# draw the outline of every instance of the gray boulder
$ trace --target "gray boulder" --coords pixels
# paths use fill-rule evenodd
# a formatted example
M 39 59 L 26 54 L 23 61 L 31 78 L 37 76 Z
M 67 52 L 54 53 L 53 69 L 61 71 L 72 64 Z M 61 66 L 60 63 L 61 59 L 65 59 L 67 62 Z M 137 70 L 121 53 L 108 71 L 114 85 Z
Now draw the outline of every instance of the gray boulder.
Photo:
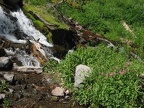
M 74 86 L 75 88 L 79 88 L 80 87 L 80 83 L 81 85 L 85 79 L 85 78 L 89 76 L 91 72 L 91 68 L 85 65 L 79 64 L 81 65 L 76 66 L 75 74 L 74 81 L 75 79 Z
M 0 69 L 3 70 L 11 70 L 13 66 L 13 64 L 11 60 L 7 57 L 0 57 Z

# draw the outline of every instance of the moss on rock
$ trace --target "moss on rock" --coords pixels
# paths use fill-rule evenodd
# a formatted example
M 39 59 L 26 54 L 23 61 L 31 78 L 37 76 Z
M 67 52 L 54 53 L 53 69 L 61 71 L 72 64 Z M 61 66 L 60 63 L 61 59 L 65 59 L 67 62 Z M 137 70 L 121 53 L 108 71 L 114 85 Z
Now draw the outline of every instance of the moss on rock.
M 42 31 L 44 26 L 43 22 L 42 22 L 38 20 L 34 20 L 33 23 L 36 28 L 41 31 Z

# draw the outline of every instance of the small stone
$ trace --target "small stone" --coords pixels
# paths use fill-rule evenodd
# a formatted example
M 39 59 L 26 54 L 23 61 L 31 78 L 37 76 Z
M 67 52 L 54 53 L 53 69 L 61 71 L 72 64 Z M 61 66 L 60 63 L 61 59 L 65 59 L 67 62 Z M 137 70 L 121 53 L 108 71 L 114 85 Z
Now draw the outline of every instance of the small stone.
M 50 82 L 51 84 L 52 80 L 51 78 L 47 78 L 46 80 L 49 84 Z
M 60 87 L 55 87 L 57 88 L 53 89 L 51 93 L 53 94 L 51 95 L 58 96 L 64 96 L 64 89 Z
M 9 88 L 9 92 L 12 94 L 14 90 Z
M 65 96 L 65 99 L 70 99 L 70 96 Z
M 65 92 L 66 95 L 69 95 L 70 94 L 70 90 L 68 89 L 66 89 Z
M 14 74 L 10 74 L 6 73 L 5 75 L 4 73 L 4 77 L 7 81 L 12 82 L 14 78 Z
M 5 98 L 5 94 L 0 94 L 0 100 Z

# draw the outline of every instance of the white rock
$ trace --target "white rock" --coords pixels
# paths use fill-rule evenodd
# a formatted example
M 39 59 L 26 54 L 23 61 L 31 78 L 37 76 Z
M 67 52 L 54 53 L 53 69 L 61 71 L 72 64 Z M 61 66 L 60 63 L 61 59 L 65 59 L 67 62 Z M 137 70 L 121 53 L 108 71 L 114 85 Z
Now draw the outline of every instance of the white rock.
M 5 98 L 5 94 L 0 94 L 0 100 Z
M 86 79 L 84 78 L 87 77 L 90 75 L 91 71 L 90 67 L 89 67 L 85 65 L 79 64 L 81 65 L 76 66 L 75 74 L 74 81 L 75 79 L 74 86 L 75 88 L 79 87 L 81 83 L 84 83 L 82 82 Z
M 4 74 L 4 77 L 7 81 L 12 82 L 14 77 L 14 74 L 11 74 L 8 73 Z
M 51 95 L 58 96 L 64 96 L 64 89 L 61 87 L 55 87 L 57 88 L 53 89 L 51 93 L 53 94 Z

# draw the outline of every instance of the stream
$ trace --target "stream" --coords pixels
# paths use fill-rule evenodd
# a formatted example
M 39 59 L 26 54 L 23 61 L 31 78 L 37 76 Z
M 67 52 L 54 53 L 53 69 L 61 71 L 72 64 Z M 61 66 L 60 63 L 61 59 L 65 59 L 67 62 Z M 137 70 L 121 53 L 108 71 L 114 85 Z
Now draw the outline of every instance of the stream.
M 7 65 L 2 68 L 0 67 L 0 107 L 3 108 L 65 108 L 63 107 L 69 108 L 73 106 L 73 107 L 78 108 L 85 108 L 85 106 L 81 106 L 76 104 L 74 105 L 73 101 L 71 101 L 71 97 L 70 95 L 56 96 L 51 95 L 52 90 L 56 87 L 60 87 L 60 81 L 57 79 L 55 82 L 54 76 L 49 74 L 50 73 L 42 73 L 43 71 L 41 64 L 47 62 L 49 58 L 56 59 L 59 63 L 59 59 L 53 56 L 52 50 L 51 50 L 54 45 L 48 42 L 45 36 L 33 26 L 32 22 L 28 19 L 20 8 L 15 11 L 11 11 L 7 9 L 4 7 L 0 6 L 0 57 L 1 61 L 5 61 L 4 62 L 0 62 L 0 66 L 1 66 L 5 63 Z M 57 36 L 58 33 L 59 35 L 59 30 L 54 30 L 53 33 Z M 62 34 L 67 34 L 67 30 L 60 30 L 60 32 L 63 31 Z M 54 47 L 56 48 L 60 49 L 58 45 Z M 54 43 L 57 44 L 57 42 Z M 57 54 L 57 52 L 54 53 Z

